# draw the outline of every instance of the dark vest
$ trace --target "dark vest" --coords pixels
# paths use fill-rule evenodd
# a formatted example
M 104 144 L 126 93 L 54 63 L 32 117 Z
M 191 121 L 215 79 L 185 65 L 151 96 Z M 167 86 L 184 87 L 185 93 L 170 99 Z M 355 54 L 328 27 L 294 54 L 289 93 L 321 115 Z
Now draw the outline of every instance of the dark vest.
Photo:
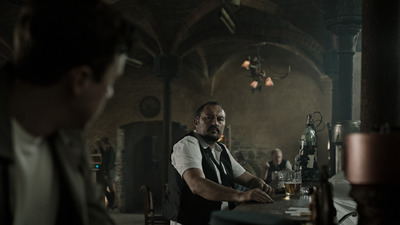
M 274 166 L 273 161 L 271 161 L 269 162 L 270 166 L 270 168 L 269 168 L 267 177 L 265 181 L 267 184 L 271 182 L 272 180 L 272 172 L 276 171 L 280 171 L 285 169 L 286 167 L 287 160 L 283 159 L 280 165 L 276 166 Z
M 170 162 L 168 173 L 168 188 L 169 192 L 164 202 L 163 211 L 163 215 L 170 220 L 176 221 L 182 224 L 201 225 L 205 225 L 209 223 L 211 212 L 216 210 L 220 210 L 222 202 L 218 201 L 210 201 L 198 195 L 193 194 L 185 181 Z M 219 184 L 214 164 L 207 153 L 207 149 L 203 149 L 199 143 L 199 148 L 202 155 L 202 168 L 206 178 Z M 220 158 L 221 163 L 224 165 L 227 175 L 221 174 L 221 181 L 223 176 L 226 176 L 229 181 L 229 185 L 224 185 L 233 188 L 234 184 L 233 172 L 230 159 L 226 149 L 222 144 L 218 143 L 222 150 Z M 196 138 L 192 132 L 185 136 L 192 136 Z M 235 204 L 229 203 L 230 207 Z

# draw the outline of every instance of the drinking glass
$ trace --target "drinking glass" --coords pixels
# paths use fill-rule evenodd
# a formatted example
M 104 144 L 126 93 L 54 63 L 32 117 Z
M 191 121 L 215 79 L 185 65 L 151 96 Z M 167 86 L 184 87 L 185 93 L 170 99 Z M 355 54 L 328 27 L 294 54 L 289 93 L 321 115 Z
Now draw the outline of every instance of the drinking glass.
M 285 177 L 284 181 L 285 191 L 287 195 L 294 196 L 299 196 L 300 194 L 301 186 L 302 182 L 301 175 L 301 171 L 286 171 L 285 173 Z

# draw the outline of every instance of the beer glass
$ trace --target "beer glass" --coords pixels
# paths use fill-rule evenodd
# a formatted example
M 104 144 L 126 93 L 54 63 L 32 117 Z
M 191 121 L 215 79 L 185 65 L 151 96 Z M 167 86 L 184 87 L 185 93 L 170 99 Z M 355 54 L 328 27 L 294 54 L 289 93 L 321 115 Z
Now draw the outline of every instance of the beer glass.
M 284 183 L 286 195 L 293 196 L 299 196 L 300 194 L 301 186 L 302 182 L 301 175 L 301 171 L 285 171 L 284 174 L 285 178 L 284 179 Z

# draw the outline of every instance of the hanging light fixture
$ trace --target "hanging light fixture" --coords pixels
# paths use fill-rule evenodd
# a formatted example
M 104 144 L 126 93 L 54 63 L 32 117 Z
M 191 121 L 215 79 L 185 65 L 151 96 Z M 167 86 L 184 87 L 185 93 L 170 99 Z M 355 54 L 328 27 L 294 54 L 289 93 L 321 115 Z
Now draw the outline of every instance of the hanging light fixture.
M 273 80 L 272 80 L 271 76 L 267 76 L 267 75 L 264 69 L 263 71 L 262 64 L 262 59 L 260 55 L 259 48 L 258 46 L 257 49 L 257 57 L 253 57 L 249 56 L 249 57 L 245 59 L 241 66 L 242 67 L 248 70 L 250 70 L 250 74 L 248 76 L 252 78 L 252 82 L 250 84 L 253 94 L 256 90 L 260 91 L 263 83 L 266 85 L 264 86 L 270 87 L 274 86 Z M 288 71 L 285 75 L 275 78 L 276 80 L 285 78 L 290 72 L 290 67 L 289 65 Z

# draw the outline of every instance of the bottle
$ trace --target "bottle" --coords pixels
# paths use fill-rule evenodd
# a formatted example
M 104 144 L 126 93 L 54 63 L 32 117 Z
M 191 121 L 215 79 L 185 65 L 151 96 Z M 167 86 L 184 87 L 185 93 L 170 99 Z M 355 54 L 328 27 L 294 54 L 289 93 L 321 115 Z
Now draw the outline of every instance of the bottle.
M 312 114 L 308 114 L 307 116 L 306 123 L 306 127 L 301 137 L 301 142 L 304 148 L 305 147 L 315 149 L 316 149 L 317 144 L 317 140 L 316 133 L 313 122 L 313 118 Z
M 306 127 L 301 136 L 300 143 L 300 149 L 299 156 L 297 160 L 299 167 L 302 172 L 302 177 L 303 181 L 317 181 L 319 176 L 319 170 L 317 162 L 317 138 L 316 131 L 314 127 L 313 115 L 308 113 L 306 121 Z

